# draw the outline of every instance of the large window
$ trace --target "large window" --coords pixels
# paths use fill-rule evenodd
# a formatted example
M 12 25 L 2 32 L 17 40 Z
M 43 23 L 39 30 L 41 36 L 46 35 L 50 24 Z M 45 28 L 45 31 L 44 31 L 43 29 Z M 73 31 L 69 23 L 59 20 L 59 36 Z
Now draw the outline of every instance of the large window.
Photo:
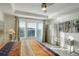
M 34 22 L 36 23 L 27 23 L 27 25 L 28 37 L 35 37 L 40 40 L 42 40 L 43 32 L 43 23 L 39 22 Z
M 42 40 L 43 34 L 43 23 L 39 22 L 41 23 L 37 23 L 37 38 L 40 40 Z
M 42 41 L 43 33 L 43 21 L 30 20 L 26 20 L 26 19 L 21 18 L 18 20 L 20 20 L 19 24 L 19 28 L 20 38 L 24 38 L 28 39 L 29 37 L 33 37 L 38 38 L 36 39 Z
M 27 25 L 28 37 L 35 37 L 35 36 L 36 32 L 35 34 L 36 30 L 36 23 L 28 23 Z
M 25 37 L 27 36 L 25 35 L 26 33 L 25 34 L 26 30 L 25 32 L 26 26 L 24 21 L 20 21 L 19 25 L 19 29 L 20 37 L 24 38 Z

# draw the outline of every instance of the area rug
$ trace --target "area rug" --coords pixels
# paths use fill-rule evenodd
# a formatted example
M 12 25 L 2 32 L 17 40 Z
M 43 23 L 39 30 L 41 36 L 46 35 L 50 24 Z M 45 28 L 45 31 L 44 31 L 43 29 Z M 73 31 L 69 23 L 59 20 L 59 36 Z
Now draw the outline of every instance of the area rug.
M 20 54 L 20 42 L 8 42 L 5 44 L 1 44 L 0 47 L 0 56 L 19 56 Z

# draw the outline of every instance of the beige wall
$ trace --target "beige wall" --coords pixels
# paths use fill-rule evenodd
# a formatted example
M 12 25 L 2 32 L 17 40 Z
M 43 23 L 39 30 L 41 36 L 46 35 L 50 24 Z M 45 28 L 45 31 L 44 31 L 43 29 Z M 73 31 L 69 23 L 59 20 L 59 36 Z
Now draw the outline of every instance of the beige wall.
M 4 23 L 3 12 L 0 11 L 0 42 L 1 44 L 4 40 Z
M 4 30 L 4 25 L 2 21 L 0 21 L 0 43 L 3 42 L 4 36 L 4 31 L 3 28 Z
M 2 43 L 4 43 L 8 41 L 9 39 L 9 34 L 8 30 L 11 29 L 15 29 L 15 16 L 1 12 L 3 14 L 0 14 L 2 17 L 0 17 L 0 21 L 1 19 L 0 24 L 2 24 L 3 24 L 3 26 L 1 25 L 0 27 L 1 30 L 1 26 L 3 27 L 2 28 L 4 32 L 5 33 L 1 34 L 0 41 Z M 2 22 L 3 22 L 4 23 L 2 23 Z
M 5 33 L 4 35 L 5 39 L 4 37 L 5 41 L 9 40 L 9 29 L 14 29 L 15 31 L 15 16 L 7 14 L 4 14 L 4 18 L 5 30 L 4 29 Z

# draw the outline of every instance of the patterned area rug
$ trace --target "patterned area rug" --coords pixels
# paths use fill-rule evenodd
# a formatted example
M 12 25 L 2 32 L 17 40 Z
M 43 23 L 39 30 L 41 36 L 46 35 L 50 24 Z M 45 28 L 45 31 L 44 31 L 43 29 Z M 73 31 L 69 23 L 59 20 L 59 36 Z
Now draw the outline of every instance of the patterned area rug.
M 8 42 L 5 44 L 0 44 L 0 56 L 19 56 L 20 54 L 20 44 L 22 43 L 18 42 Z

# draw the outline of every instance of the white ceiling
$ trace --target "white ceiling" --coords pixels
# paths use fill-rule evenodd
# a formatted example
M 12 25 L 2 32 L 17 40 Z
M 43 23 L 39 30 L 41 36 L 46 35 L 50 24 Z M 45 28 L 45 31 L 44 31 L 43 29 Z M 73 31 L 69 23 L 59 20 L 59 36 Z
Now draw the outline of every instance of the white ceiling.
M 49 17 L 49 20 L 50 18 L 55 18 L 55 17 L 58 17 L 64 15 L 75 13 L 79 12 L 79 4 L 78 3 L 49 3 L 47 4 L 48 8 L 47 8 L 47 13 L 45 13 L 42 11 L 42 9 L 41 9 L 41 3 L 12 3 L 10 4 L 13 12 L 14 11 L 15 12 L 15 15 L 17 15 L 22 17 L 27 17 L 27 18 L 46 19 Z M 4 6 L 0 4 L 0 7 L 3 6 L 2 8 L 5 8 L 5 6 L 8 6 L 4 4 L 5 6 Z M 7 8 L 7 10 L 10 8 Z M 8 3 L 5 3 L 8 4 Z M 1 9 L 1 8 L 0 8 Z M 6 9 L 5 10 L 6 10 Z
M 47 14 L 43 12 L 41 8 L 41 5 L 43 4 L 39 3 L 18 3 L 20 4 L 17 3 L 13 5 L 15 5 L 15 10 L 19 10 L 29 12 L 33 13 L 38 14 L 46 15 Z M 49 7 L 54 4 L 52 3 L 47 3 L 47 6 Z
M 12 7 L 10 3 L 0 3 L 0 11 L 11 13 L 13 12 Z
M 37 17 L 36 15 L 38 15 L 38 16 L 42 18 L 43 17 L 46 18 L 48 15 L 49 18 L 53 18 L 54 17 L 64 15 L 62 14 L 67 14 L 68 11 L 68 13 L 71 12 L 73 10 L 75 11 L 72 12 L 76 11 L 73 9 L 77 9 L 79 8 L 79 4 L 77 3 L 59 3 L 51 4 L 53 3 L 50 4 L 49 2 L 49 5 L 47 9 L 47 13 L 44 13 L 41 8 L 41 3 L 16 3 L 18 4 L 14 4 L 15 10 L 16 11 L 20 11 L 18 14 L 22 11 L 22 12 L 26 13 L 25 12 L 29 15 L 29 13 L 34 15 L 33 16 L 35 15 Z M 31 16 L 32 16 L 32 15 L 31 14 Z M 42 17 L 41 17 L 41 16 L 42 16 Z

